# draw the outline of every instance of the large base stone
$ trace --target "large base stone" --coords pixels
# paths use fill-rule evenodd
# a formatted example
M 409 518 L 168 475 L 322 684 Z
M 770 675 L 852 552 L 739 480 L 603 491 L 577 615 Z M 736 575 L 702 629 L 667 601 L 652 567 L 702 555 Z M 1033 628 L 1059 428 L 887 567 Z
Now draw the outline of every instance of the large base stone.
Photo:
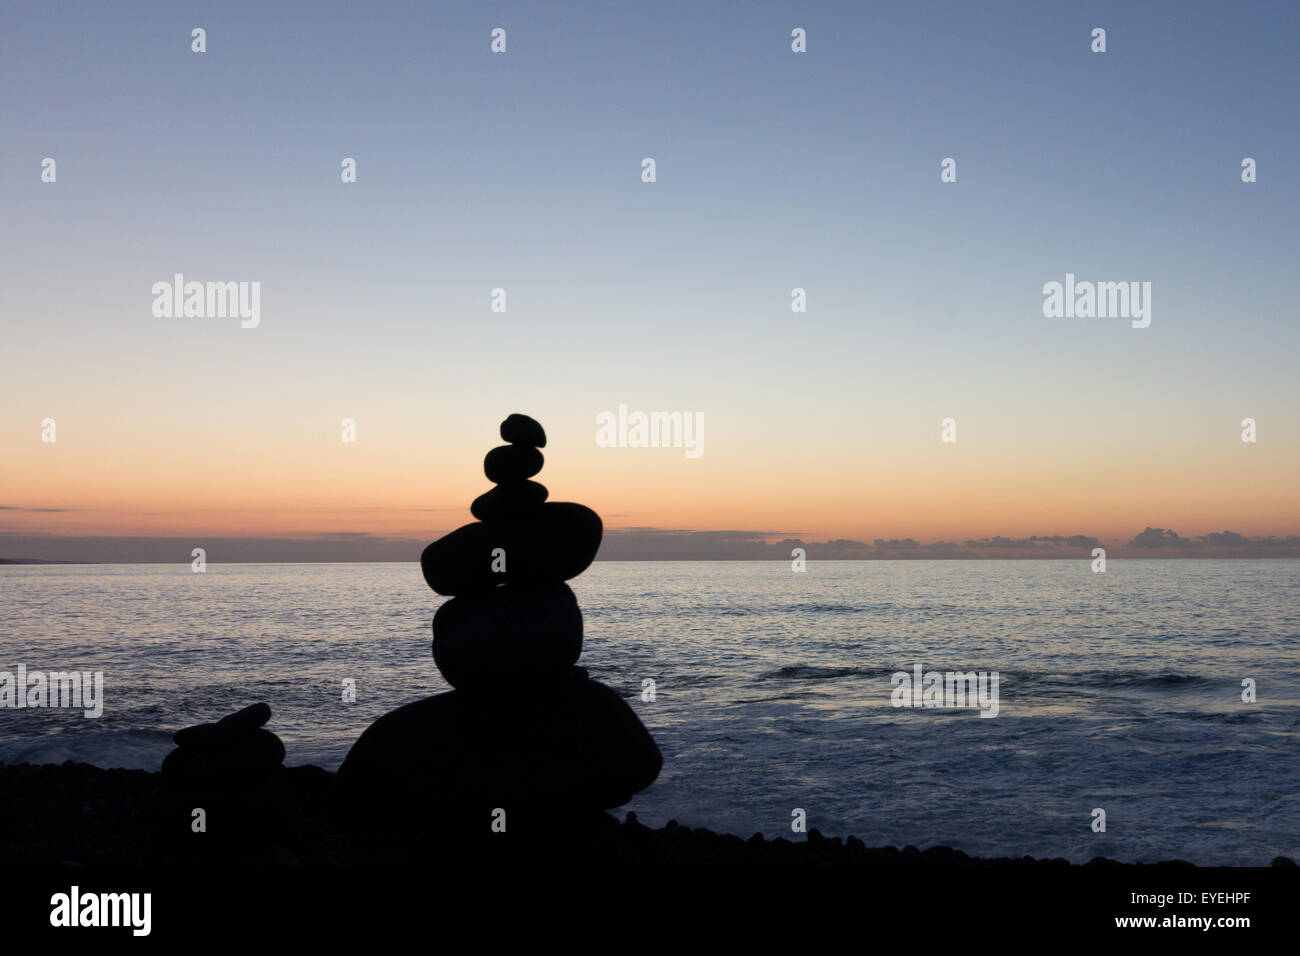
M 379 830 L 422 826 L 436 818 L 449 828 L 490 831 L 493 810 L 505 809 L 507 826 L 512 809 L 529 818 L 548 811 L 567 816 L 621 806 L 656 779 L 663 761 L 655 742 L 630 706 L 613 690 L 586 677 L 585 669 L 575 667 L 563 679 L 541 682 L 526 692 L 508 695 L 472 694 L 456 690 L 411 703 L 379 718 L 356 742 L 338 773 L 333 797 L 336 813 L 357 828 Z

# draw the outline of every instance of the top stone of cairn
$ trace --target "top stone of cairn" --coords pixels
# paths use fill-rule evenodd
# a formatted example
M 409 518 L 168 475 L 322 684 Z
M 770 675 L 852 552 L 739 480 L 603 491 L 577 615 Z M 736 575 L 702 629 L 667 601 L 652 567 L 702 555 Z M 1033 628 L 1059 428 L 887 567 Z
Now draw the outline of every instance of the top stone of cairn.
M 502 423 L 500 427 L 500 434 L 502 439 L 509 444 L 530 446 L 536 448 L 542 448 L 546 446 L 546 438 L 544 430 L 540 423 L 531 417 L 517 413 L 511 413 Z

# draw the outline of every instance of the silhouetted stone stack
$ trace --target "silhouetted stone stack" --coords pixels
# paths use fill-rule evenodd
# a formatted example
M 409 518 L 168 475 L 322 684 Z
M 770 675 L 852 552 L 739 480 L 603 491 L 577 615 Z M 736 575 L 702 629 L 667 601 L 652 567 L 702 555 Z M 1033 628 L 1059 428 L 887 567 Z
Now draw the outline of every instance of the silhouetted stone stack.
M 172 735 L 177 748 L 167 755 L 162 766 L 163 779 L 186 786 L 204 786 L 238 779 L 255 780 L 262 779 L 281 766 L 286 750 L 278 736 L 262 728 L 272 715 L 269 706 L 263 702 L 249 706 L 214 723 L 206 723 L 183 729 Z
M 192 844 L 218 853 L 234 845 L 251 841 L 261 842 L 290 834 L 301 822 L 297 803 L 285 782 L 283 762 L 286 750 L 279 737 L 263 728 L 272 714 L 268 705 L 259 702 L 214 722 L 186 728 L 172 735 L 178 748 L 169 753 L 162 763 L 162 814 L 165 831 L 173 838 L 188 839 Z M 195 810 L 202 810 L 203 829 L 195 830 Z
M 663 760 L 654 741 L 624 699 L 575 665 L 582 647 L 582 617 L 574 594 L 564 582 L 588 568 L 599 547 L 603 527 L 598 515 L 580 504 L 547 502 L 547 488 L 530 479 L 542 469 L 545 434 L 537 421 L 514 413 L 500 425 L 505 444 L 487 453 L 483 470 L 497 486 L 475 500 L 470 511 L 481 520 L 462 527 L 427 546 L 420 560 L 429 587 L 451 597 L 434 615 L 432 650 L 436 665 L 455 690 L 406 705 L 378 719 L 359 739 L 340 768 L 335 789 L 336 805 L 352 822 L 373 830 L 400 826 L 392 814 L 413 814 L 474 833 L 488 833 L 493 810 L 505 810 L 508 832 L 517 832 L 515 822 L 540 826 L 579 819 L 623 804 L 657 777 Z M 427 817 L 427 810 L 464 812 Z

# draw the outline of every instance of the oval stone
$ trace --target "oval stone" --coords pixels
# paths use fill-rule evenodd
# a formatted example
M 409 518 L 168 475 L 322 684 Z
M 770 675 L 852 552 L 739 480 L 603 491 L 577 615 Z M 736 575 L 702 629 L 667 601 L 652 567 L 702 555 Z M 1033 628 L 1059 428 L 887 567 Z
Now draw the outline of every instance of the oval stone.
M 654 781 L 662 766 L 662 754 L 632 708 L 612 689 L 587 677 L 583 668 L 575 667 L 563 679 L 546 682 L 532 693 L 477 695 L 455 690 L 414 702 L 381 716 L 357 740 L 337 774 L 333 795 L 335 809 L 355 826 L 380 829 L 408 826 L 404 813 L 417 806 L 421 811 L 464 810 L 466 826 L 478 827 L 494 807 L 606 810 L 621 805 Z
M 436 665 L 450 685 L 459 689 L 490 687 L 500 689 L 506 685 L 561 675 L 577 662 L 582 646 L 582 617 L 575 595 L 566 584 L 544 586 L 506 585 L 480 594 L 455 597 L 444 603 L 434 616 L 432 651 Z
M 484 471 L 489 480 L 497 484 L 503 484 L 520 482 L 537 474 L 542 469 L 544 461 L 543 455 L 538 449 L 523 445 L 503 445 L 495 448 L 488 452 L 484 460 Z

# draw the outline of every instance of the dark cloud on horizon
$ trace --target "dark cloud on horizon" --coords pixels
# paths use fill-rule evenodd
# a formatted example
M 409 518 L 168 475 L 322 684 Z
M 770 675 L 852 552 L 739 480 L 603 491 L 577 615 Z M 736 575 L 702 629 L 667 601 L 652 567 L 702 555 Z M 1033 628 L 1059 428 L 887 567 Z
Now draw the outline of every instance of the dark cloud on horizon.
M 644 528 L 608 529 L 598 558 L 606 560 L 728 560 L 759 559 L 790 560 L 793 548 L 803 548 L 809 560 L 1036 558 L 1090 557 L 1093 549 L 1103 544 L 1093 535 L 1035 535 L 1024 538 L 997 536 L 964 540 L 960 543 L 945 541 L 923 543 L 913 538 L 875 539 L 869 543 L 853 539 L 834 539 L 820 542 L 789 536 L 773 542 L 773 532 L 735 530 L 711 532 Z M 1249 538 L 1230 531 L 1208 534 L 1193 541 L 1163 529 L 1146 528 L 1126 546 L 1106 547 L 1110 557 L 1134 557 L 1159 555 L 1231 557 L 1300 557 L 1300 537 L 1270 537 Z
M 1219 546 L 1240 547 L 1249 545 L 1249 540 L 1239 534 L 1226 530 L 1223 532 L 1206 534 L 1198 538 L 1210 545 Z
M 989 548 L 1004 550 L 1023 550 L 1048 551 L 1063 547 L 1089 549 L 1099 546 L 1099 540 L 1093 536 L 1079 535 L 1063 536 L 1058 534 L 1048 536 L 1032 536 L 1028 538 L 1014 539 L 998 536 L 992 538 L 972 539 L 964 542 L 964 546 L 975 549 Z
M 983 559 L 1000 558 L 1085 558 L 1100 543 L 1090 535 L 1037 535 L 1018 538 L 1004 536 L 924 543 L 912 538 L 893 539 L 809 541 L 788 533 L 753 530 L 700 531 L 638 527 L 606 530 L 597 560 L 791 560 L 794 548 L 802 548 L 809 560 Z M 0 559 L 100 563 L 190 563 L 192 548 L 204 547 L 209 563 L 417 561 L 421 551 L 438 532 L 426 538 L 381 537 L 368 532 L 325 532 L 293 538 L 179 536 L 169 537 L 72 536 L 0 531 Z M 1172 530 L 1148 527 L 1126 544 L 1106 548 L 1110 557 L 1300 557 L 1300 537 L 1249 537 L 1227 530 L 1185 539 Z
M 1148 526 L 1130 542 L 1130 546 L 1148 548 L 1179 547 L 1191 545 L 1190 539 L 1182 538 L 1174 531 L 1161 528 L 1155 528 Z

